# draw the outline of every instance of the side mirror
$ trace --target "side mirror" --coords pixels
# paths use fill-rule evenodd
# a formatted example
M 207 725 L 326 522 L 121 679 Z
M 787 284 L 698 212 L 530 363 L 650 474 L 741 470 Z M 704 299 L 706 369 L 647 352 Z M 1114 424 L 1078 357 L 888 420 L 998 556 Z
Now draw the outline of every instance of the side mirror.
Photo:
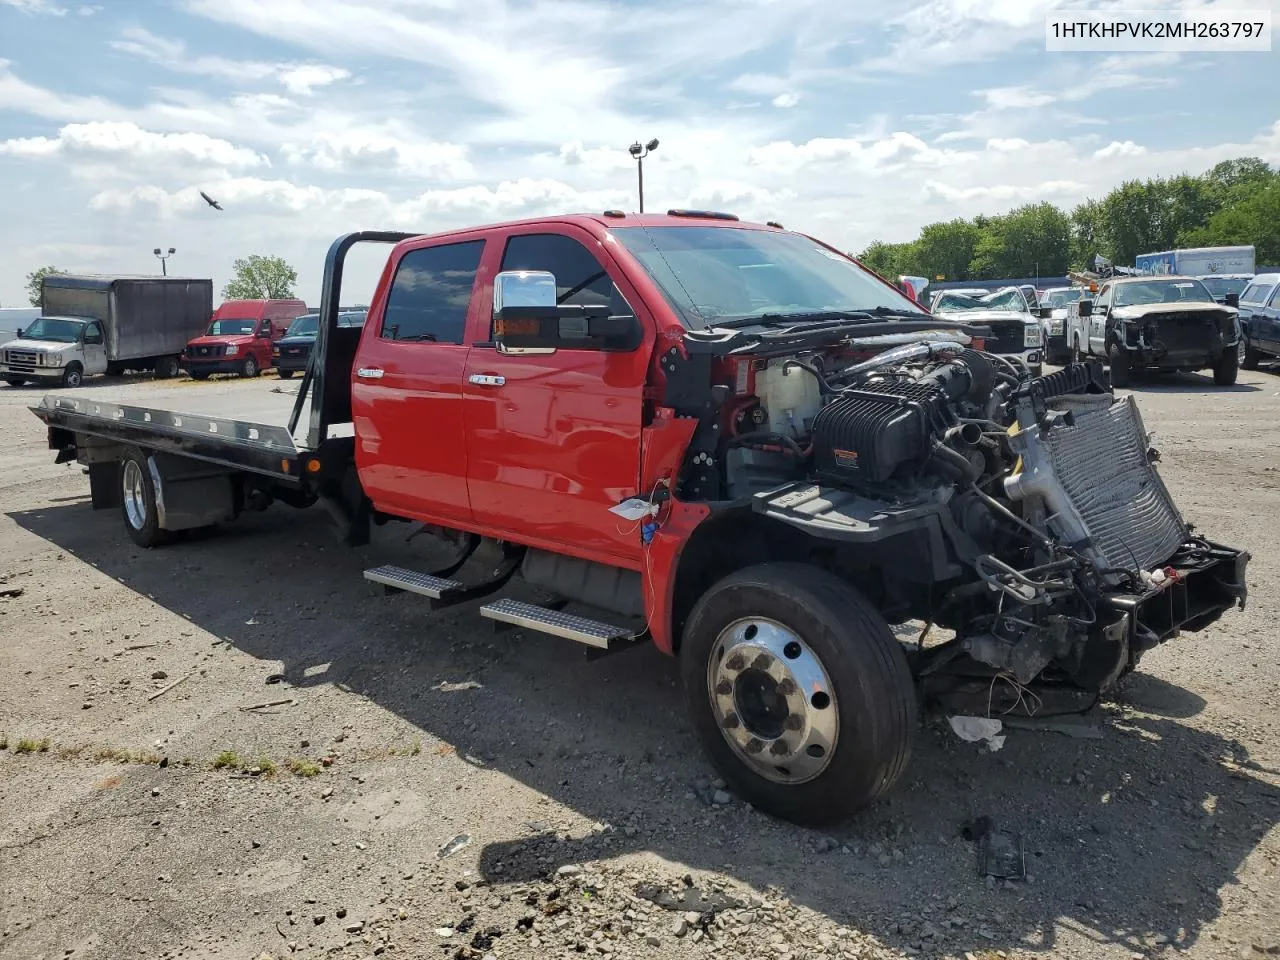
M 1093 313 L 1094 302 L 1091 300 L 1080 300 L 1078 303 L 1078 314 L 1082 317 L 1090 317 Z
M 1049 307 L 1038 307 L 1033 309 L 1032 313 L 1041 319 L 1051 319 L 1053 312 L 1053 308 Z
M 272 338 L 273 333 L 271 325 L 267 324 L 260 328 L 259 337 L 268 339 Z
M 23 335 L 23 328 L 17 327 L 15 332 L 16 338 L 21 339 Z
M 1239 304 L 1240 298 L 1238 293 L 1227 293 L 1225 296 L 1225 304 L 1230 307 L 1238 308 Z
M 557 304 L 557 287 L 554 275 L 545 271 L 506 271 L 495 276 L 493 298 L 494 320 L 494 339 L 499 346 L 508 349 L 590 349 L 612 351 L 628 351 L 636 349 L 642 341 L 643 331 L 638 318 L 632 315 L 612 316 L 605 307 L 563 306 Z

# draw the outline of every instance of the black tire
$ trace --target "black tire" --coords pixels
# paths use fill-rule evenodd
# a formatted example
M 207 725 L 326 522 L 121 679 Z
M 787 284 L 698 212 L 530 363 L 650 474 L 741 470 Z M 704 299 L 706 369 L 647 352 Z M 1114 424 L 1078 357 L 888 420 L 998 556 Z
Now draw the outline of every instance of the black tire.
M 109 377 L 118 377 L 122 375 L 125 369 L 119 364 L 115 362 L 108 362 L 105 375 Z
M 1242 334 L 1238 347 L 1238 367 L 1248 371 L 1257 370 L 1262 358 L 1261 352 L 1249 345 L 1247 338 Z
M 278 370 L 278 375 L 280 379 L 286 380 L 291 379 L 294 375 L 295 371 L 291 370 Z
M 256 358 L 251 354 L 244 359 L 242 364 L 240 373 L 242 377 L 249 378 L 257 377 L 260 372 Z
M 1073 340 L 1073 345 L 1071 351 L 1073 355 L 1075 362 L 1082 363 L 1088 359 L 1087 354 L 1080 349 L 1080 342 L 1078 336 Z
M 773 816 L 803 824 L 827 824 L 847 819 L 889 790 L 907 767 L 917 723 L 917 705 L 911 673 L 902 650 L 882 616 L 855 588 L 823 569 L 796 563 L 766 563 L 739 571 L 719 581 L 698 600 L 686 624 L 680 656 L 687 711 L 710 761 L 741 798 Z M 796 640 L 794 657 L 818 661 L 833 691 L 826 705 L 799 698 L 806 718 L 825 718 L 835 726 L 834 748 L 817 762 L 824 765 L 805 782 L 782 782 L 766 777 L 728 740 L 712 696 L 726 693 L 723 679 L 713 691 L 710 669 L 724 633 L 745 619 L 759 619 L 766 626 L 779 626 Z M 729 729 L 746 728 L 752 745 L 765 743 L 751 723 L 732 723 L 738 711 L 746 713 L 753 699 L 742 694 L 743 679 L 760 663 L 758 659 L 741 672 L 731 688 L 732 706 L 723 724 Z M 766 699 L 777 707 L 777 696 L 789 698 L 780 684 Z M 716 661 L 733 670 L 733 656 Z M 741 635 L 750 640 L 753 634 L 749 626 Z M 838 710 L 835 720 L 823 710 Z
M 1237 350 L 1225 350 L 1213 369 L 1213 378 L 1216 386 L 1231 386 L 1237 383 L 1240 357 Z
M 1113 342 L 1108 351 L 1108 357 L 1112 387 L 1123 388 L 1130 386 L 1131 377 L 1130 354 L 1119 345 Z
M 20 387 L 24 385 L 26 381 L 20 378 L 6 378 L 6 383 L 12 387 Z
M 62 379 L 62 385 L 64 388 L 73 389 L 81 386 L 83 382 L 83 367 L 77 362 L 71 362 L 65 369 Z
M 191 378 L 198 381 L 203 381 L 208 380 L 211 375 L 209 371 L 199 370 L 192 370 L 190 373 Z
M 171 539 L 170 532 L 160 528 L 154 486 L 146 456 L 141 450 L 131 449 L 120 463 L 118 483 L 121 494 L 121 509 L 125 527 L 131 539 L 138 545 L 145 548 L 151 548 L 163 545 Z
M 167 356 L 156 359 L 154 370 L 155 379 L 171 379 L 179 376 L 180 368 L 178 358 L 173 356 Z

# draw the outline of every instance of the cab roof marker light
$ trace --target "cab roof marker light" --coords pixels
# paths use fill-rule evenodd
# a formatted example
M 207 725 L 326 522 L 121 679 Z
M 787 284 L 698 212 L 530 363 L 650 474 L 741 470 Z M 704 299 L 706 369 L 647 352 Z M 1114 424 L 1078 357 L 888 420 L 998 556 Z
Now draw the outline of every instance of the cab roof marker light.
M 703 210 L 683 209 L 668 209 L 667 216 L 678 217 L 708 219 L 714 219 L 730 221 L 739 221 L 739 216 L 729 213 Z

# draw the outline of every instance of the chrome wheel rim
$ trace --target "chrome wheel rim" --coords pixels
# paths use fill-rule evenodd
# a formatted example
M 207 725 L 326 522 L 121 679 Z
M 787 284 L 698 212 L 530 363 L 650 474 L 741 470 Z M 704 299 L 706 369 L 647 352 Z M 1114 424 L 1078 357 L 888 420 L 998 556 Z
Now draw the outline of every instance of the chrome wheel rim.
M 732 623 L 721 632 L 713 646 L 707 672 L 708 692 L 714 717 L 730 748 L 753 772 L 773 782 L 797 784 L 815 779 L 827 768 L 835 752 L 839 727 L 838 704 L 830 677 L 817 654 L 795 632 L 772 620 L 749 617 Z
M 79 371 L 73 370 L 66 373 L 66 384 L 70 387 L 80 386 L 81 378 Z
M 246 375 L 251 376 L 256 372 L 256 363 L 251 357 L 245 360 L 245 371 Z
M 122 496 L 127 518 L 131 526 L 138 531 L 146 524 L 147 510 L 145 491 L 141 469 L 135 460 L 127 460 L 124 466 L 122 484 Z

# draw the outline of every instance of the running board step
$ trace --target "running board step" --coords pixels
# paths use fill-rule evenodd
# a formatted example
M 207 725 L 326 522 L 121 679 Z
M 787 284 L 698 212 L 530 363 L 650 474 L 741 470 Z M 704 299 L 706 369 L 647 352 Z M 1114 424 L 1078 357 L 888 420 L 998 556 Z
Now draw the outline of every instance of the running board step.
M 385 565 L 364 571 L 364 578 L 383 585 L 388 592 L 397 591 L 406 591 L 426 597 L 434 603 L 450 603 L 451 596 L 466 589 L 464 584 L 454 580 L 442 578 L 391 565 Z
M 633 630 L 565 613 L 552 609 L 509 599 L 501 599 L 480 607 L 480 615 L 502 625 L 519 627 L 572 640 L 600 650 L 608 651 L 618 644 L 635 639 L 635 634 Z

